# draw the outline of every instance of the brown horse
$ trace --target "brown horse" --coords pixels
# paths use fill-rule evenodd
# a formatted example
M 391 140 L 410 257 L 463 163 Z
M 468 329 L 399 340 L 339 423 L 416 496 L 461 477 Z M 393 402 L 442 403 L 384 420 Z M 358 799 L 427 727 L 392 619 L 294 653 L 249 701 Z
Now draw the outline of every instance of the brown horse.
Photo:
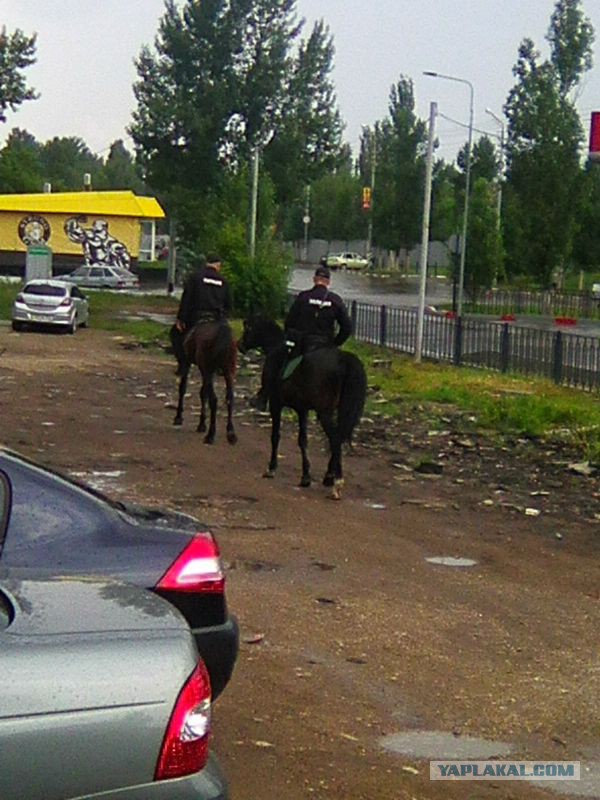
M 174 324 L 169 333 L 174 353 L 178 361 L 179 389 L 179 396 L 174 425 L 183 425 L 183 408 L 190 368 L 194 364 L 198 366 L 202 377 L 202 383 L 200 392 L 201 408 L 200 418 L 197 430 L 206 434 L 204 442 L 208 444 L 215 443 L 217 399 L 213 383 L 214 374 L 223 374 L 226 387 L 227 419 L 227 439 L 230 444 L 235 444 L 237 440 L 233 422 L 234 386 L 237 357 L 237 350 L 230 326 L 226 321 L 203 321 L 194 326 L 189 332 L 181 333 Z M 210 423 L 206 433 L 207 403 L 210 409 Z

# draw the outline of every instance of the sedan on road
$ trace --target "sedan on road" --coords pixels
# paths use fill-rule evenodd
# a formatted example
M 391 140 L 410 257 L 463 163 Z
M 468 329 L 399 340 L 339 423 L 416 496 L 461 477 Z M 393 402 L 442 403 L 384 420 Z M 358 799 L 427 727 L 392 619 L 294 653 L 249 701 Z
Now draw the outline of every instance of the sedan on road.
M 65 280 L 80 286 L 88 288 L 117 289 L 139 289 L 140 283 L 138 276 L 126 269 L 119 267 L 87 266 L 83 265 L 64 277 Z
M 182 613 L 192 630 L 198 649 L 209 672 L 214 697 L 218 696 L 230 679 L 237 657 L 239 638 L 237 621 L 228 612 L 225 594 L 225 576 L 218 545 L 211 532 L 191 517 L 173 512 L 148 509 L 110 500 L 97 492 L 0 447 L 0 480 L 5 480 L 11 499 L 3 529 L 0 529 L 0 568 L 9 576 L 22 579 L 46 574 L 77 575 L 83 573 L 119 580 L 151 591 L 167 600 Z
M 86 578 L 9 579 L 0 574 L 0 795 L 5 800 L 153 800 L 226 800 L 228 794 L 218 764 L 209 751 L 211 724 L 210 682 L 183 617 L 165 600 L 131 586 Z M 4 518 L 10 503 L 8 486 L 4 480 L 0 487 Z
M 359 254 L 352 252 L 344 252 L 340 253 L 328 254 L 325 258 L 325 266 L 333 270 L 340 269 L 363 269 L 369 266 L 369 260 Z
M 62 280 L 46 279 L 35 279 L 28 282 L 15 299 L 12 312 L 12 329 L 18 331 L 25 327 L 56 326 L 72 334 L 76 332 L 77 328 L 87 326 L 89 319 L 89 303 L 78 287 Z

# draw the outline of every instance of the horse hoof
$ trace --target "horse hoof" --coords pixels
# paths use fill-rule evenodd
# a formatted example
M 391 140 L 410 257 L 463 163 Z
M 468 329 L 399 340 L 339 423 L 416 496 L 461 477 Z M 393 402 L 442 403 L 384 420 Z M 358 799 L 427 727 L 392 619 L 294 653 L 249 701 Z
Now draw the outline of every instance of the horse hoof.
M 326 474 L 323 479 L 323 486 L 328 487 L 330 487 L 334 485 L 334 479 L 333 475 L 330 474 Z
M 173 422 L 173 425 L 176 426 L 181 426 L 183 422 L 183 419 L 180 417 L 176 417 Z
M 275 471 L 271 469 L 267 469 L 263 474 L 263 478 L 270 479 L 274 479 L 275 475 Z
M 300 484 L 299 484 L 301 488 L 308 488 L 310 487 L 312 482 L 310 477 L 302 477 Z
M 238 439 L 236 434 L 230 431 L 227 435 L 227 440 L 229 444 L 234 445 L 237 443 Z
M 204 437 L 204 443 L 210 445 L 214 444 L 215 438 L 214 436 L 208 435 Z
M 344 485 L 343 478 L 335 481 L 333 485 L 331 493 L 330 493 L 328 498 L 339 502 L 342 498 L 341 490 Z

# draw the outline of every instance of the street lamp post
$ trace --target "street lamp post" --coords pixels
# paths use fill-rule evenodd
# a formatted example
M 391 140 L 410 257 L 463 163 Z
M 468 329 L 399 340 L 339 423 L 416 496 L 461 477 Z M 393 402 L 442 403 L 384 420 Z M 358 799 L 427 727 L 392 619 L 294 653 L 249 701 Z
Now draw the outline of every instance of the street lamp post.
M 500 172 L 498 182 L 497 207 L 497 221 L 498 231 L 501 227 L 502 195 L 502 189 L 505 164 L 505 125 L 503 120 L 499 117 L 490 109 L 486 107 L 485 111 L 489 115 L 499 124 L 501 129 L 500 142 Z
M 462 239 L 461 244 L 459 275 L 457 312 L 458 317 L 462 317 L 466 249 L 468 221 L 470 188 L 471 158 L 473 127 L 474 105 L 474 89 L 472 83 L 465 79 L 430 71 L 424 71 L 424 75 L 457 82 L 467 85 L 470 90 L 470 110 L 468 134 L 466 176 L 465 199 L 464 205 Z

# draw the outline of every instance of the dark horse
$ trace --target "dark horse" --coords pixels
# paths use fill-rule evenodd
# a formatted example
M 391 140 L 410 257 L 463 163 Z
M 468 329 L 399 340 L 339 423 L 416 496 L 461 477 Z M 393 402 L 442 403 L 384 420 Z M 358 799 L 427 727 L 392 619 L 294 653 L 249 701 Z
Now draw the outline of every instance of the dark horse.
M 272 424 L 271 441 L 271 457 L 265 477 L 274 477 L 277 468 L 282 408 L 287 407 L 295 410 L 298 416 L 298 442 L 302 455 L 302 471 L 301 486 L 307 487 L 311 485 L 310 463 L 307 456 L 307 433 L 308 411 L 314 410 L 329 441 L 330 457 L 323 484 L 333 487 L 331 497 L 340 500 L 343 482 L 342 461 L 342 443 L 350 441 L 354 429 L 361 417 L 365 401 L 367 385 L 366 373 L 361 361 L 353 354 L 329 346 L 306 353 L 295 370 L 287 378 L 277 369 L 267 385 Z M 285 347 L 284 333 L 277 323 L 262 316 L 256 316 L 244 322 L 244 331 L 237 348 L 242 352 L 252 349 L 262 349 L 268 357 Z
M 203 442 L 213 444 L 215 439 L 216 425 L 217 398 L 213 383 L 214 374 L 219 373 L 223 375 L 226 386 L 227 418 L 227 441 L 234 445 L 237 441 L 233 423 L 233 409 L 234 397 L 233 388 L 236 370 L 237 349 L 229 325 L 223 321 L 206 321 L 198 324 L 188 332 L 180 332 L 174 324 L 170 332 L 170 338 L 174 353 L 178 361 L 179 389 L 179 396 L 174 425 L 181 425 L 183 421 L 183 407 L 190 368 L 194 364 L 198 365 L 202 378 L 202 384 L 200 392 L 201 408 L 200 418 L 197 431 L 206 432 L 206 405 L 210 406 L 210 424 Z

